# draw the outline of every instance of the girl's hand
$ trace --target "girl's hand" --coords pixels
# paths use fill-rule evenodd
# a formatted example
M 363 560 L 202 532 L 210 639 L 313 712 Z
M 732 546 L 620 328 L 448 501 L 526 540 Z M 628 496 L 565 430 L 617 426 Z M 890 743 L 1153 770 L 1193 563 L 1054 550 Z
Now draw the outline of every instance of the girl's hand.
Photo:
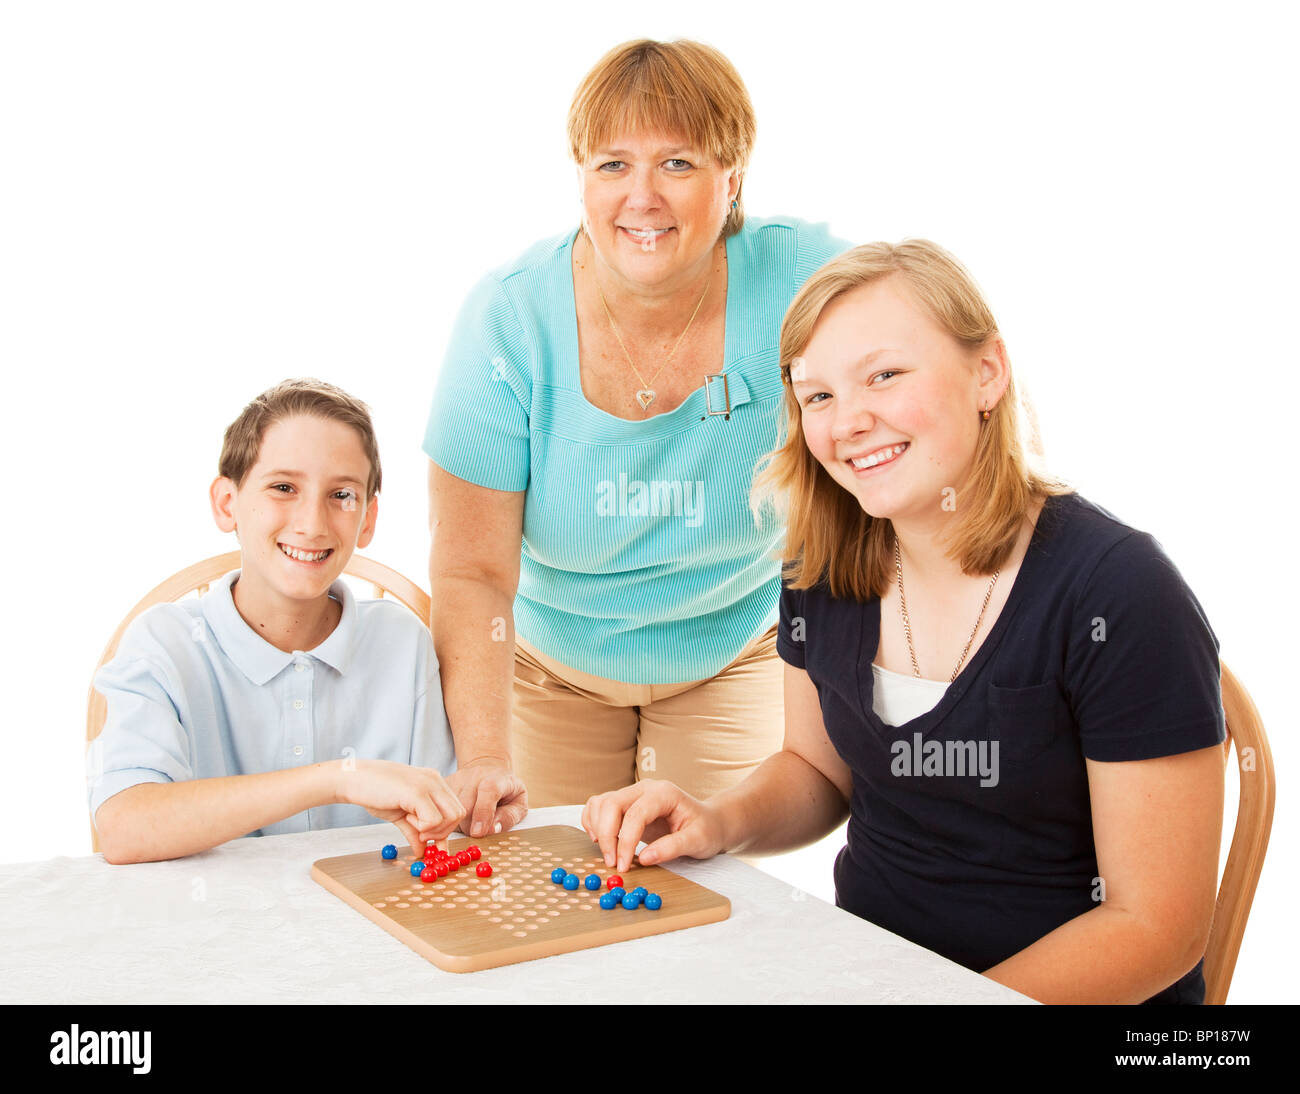
M 591 797 L 585 806 L 581 825 L 600 847 L 607 867 L 623 871 L 629 868 L 639 842 L 643 839 L 649 843 L 639 856 L 641 865 L 654 865 L 683 856 L 705 860 L 725 850 L 721 823 L 714 810 L 706 803 L 693 798 L 672 783 L 648 779 L 617 791 Z

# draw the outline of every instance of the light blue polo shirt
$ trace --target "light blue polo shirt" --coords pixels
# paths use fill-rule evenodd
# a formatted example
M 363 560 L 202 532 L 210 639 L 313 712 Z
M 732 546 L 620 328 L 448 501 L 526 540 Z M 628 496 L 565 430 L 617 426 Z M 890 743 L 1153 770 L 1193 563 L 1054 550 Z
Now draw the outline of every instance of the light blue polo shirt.
M 783 528 L 774 518 L 757 524 L 748 503 L 756 463 L 777 444 L 783 397 L 778 350 L 781 321 L 792 298 L 811 272 L 850 246 L 820 226 L 790 219 L 749 221 L 726 242 L 728 269 L 724 356 L 731 416 L 707 416 L 704 383 L 675 410 L 639 422 L 617 418 L 592 405 L 582 393 L 571 261 L 574 232 L 537 244 L 515 262 L 480 281 L 461 311 L 439 376 L 423 449 L 441 468 L 466 481 L 502 491 L 526 491 L 519 589 L 513 608 L 517 632 L 542 652 L 582 672 L 634 684 L 682 683 L 714 676 L 775 621 L 780 588 L 777 558 Z M 721 385 L 713 384 L 713 408 L 722 405 Z
M 99 671 L 93 684 L 108 702 L 104 731 L 87 753 L 87 782 L 92 815 L 105 800 L 130 786 L 274 771 L 343 758 L 390 760 L 449 772 L 454 769 L 454 747 L 442 701 L 438 665 L 427 627 L 395 601 L 357 601 L 344 582 L 333 583 L 329 594 L 342 603 L 341 619 L 329 637 L 312 651 L 285 653 L 263 639 L 239 616 L 230 591 L 240 572 L 224 576 L 204 597 L 152 607 L 133 622 L 123 636 L 116 657 Z M 276 834 L 379 822 L 361 806 L 327 803 L 251 833 Z

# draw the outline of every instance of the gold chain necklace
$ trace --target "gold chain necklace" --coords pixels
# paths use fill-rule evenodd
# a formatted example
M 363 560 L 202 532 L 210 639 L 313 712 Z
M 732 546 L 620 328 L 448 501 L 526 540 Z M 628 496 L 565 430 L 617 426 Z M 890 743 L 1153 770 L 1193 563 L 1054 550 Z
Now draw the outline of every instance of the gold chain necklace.
M 708 293 L 714 275 L 711 269 L 703 292 L 685 328 L 675 343 L 669 355 L 648 381 L 643 378 L 623 340 L 598 282 L 596 285 L 607 320 L 627 359 L 629 364 L 642 386 L 635 394 L 635 398 L 643 411 L 648 410 L 658 394 L 651 386 L 657 378 L 673 359 L 681 342 L 691 327 Z
M 915 677 L 922 677 L 914 647 L 911 627 L 906 605 L 903 583 L 901 556 L 901 550 L 897 536 L 895 536 L 895 554 L 898 586 L 900 598 L 900 607 Z M 966 659 L 983 619 L 992 595 L 993 590 L 1000 574 L 1000 567 L 994 574 L 987 590 L 978 618 L 957 664 L 952 673 L 949 684 L 955 681 Z

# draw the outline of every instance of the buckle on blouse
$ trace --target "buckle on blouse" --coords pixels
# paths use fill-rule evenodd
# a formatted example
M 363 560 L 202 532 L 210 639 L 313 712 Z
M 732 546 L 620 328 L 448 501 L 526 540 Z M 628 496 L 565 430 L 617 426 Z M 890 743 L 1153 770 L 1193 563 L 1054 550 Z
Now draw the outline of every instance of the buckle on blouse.
M 708 416 L 724 415 L 724 420 L 729 420 L 732 408 L 730 399 L 728 379 L 726 372 L 714 374 L 706 374 L 704 387 L 706 396 L 706 415 L 701 418 L 702 422 Z M 721 408 L 715 409 L 713 405 L 713 393 L 719 380 L 721 381 L 722 389 L 721 399 L 723 404 Z

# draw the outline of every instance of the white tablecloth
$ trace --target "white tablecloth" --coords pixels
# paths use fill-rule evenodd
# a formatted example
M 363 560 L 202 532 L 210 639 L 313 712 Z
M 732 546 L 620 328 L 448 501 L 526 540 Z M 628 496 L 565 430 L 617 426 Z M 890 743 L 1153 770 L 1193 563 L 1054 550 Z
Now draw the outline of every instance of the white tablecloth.
M 678 862 L 669 867 L 729 897 L 733 915 L 725 922 L 470 974 L 453 974 L 438 969 L 310 879 L 310 863 L 320 858 L 378 848 L 399 838 L 390 826 L 370 826 L 283 836 L 241 839 L 200 855 L 172 862 L 110 867 L 98 855 L 0 866 L 0 901 L 5 929 L 0 937 L 0 1002 L 121 1003 L 196 1002 L 364 1002 L 405 1004 L 425 1002 L 954 1002 L 1025 1003 L 1028 999 L 725 855 L 706 863 Z M 534 810 L 522 827 L 578 822 L 578 807 Z

